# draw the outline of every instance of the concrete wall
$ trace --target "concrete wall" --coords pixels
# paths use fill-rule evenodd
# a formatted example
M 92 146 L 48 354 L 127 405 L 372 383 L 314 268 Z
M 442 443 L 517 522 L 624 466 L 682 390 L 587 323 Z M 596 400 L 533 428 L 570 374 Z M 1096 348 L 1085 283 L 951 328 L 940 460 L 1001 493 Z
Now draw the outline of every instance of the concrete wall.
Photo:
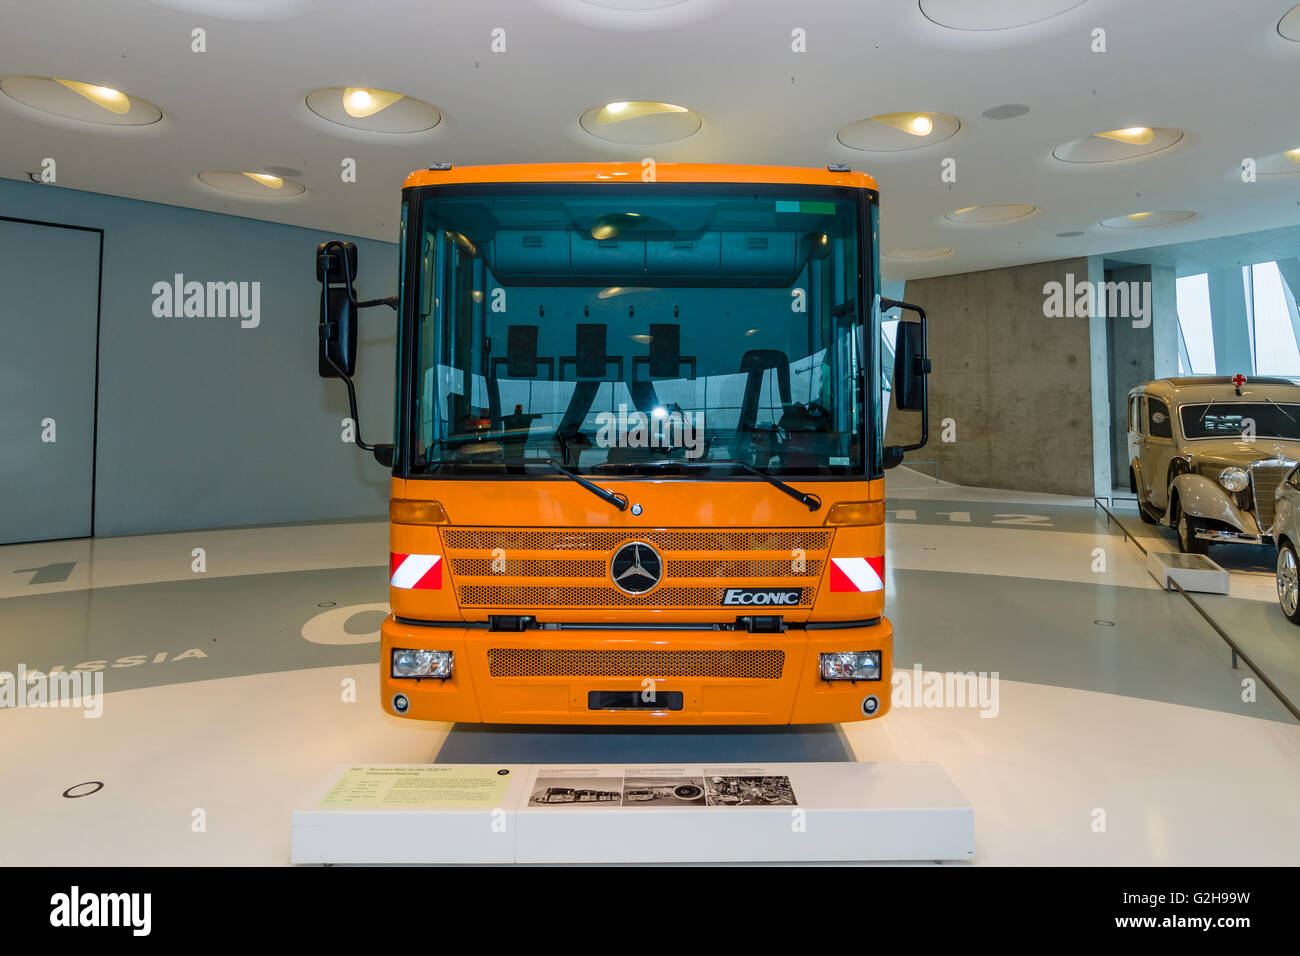
M 1151 291 L 1147 316 L 1113 316 L 1107 322 L 1110 411 L 1111 477 L 1115 488 L 1128 488 L 1127 413 L 1127 396 L 1130 389 L 1149 380 L 1178 375 L 1178 329 L 1175 274 L 1172 267 L 1142 265 L 1105 271 L 1106 282 L 1136 284 Z
M 1076 283 L 1088 282 L 1088 260 L 1075 259 L 906 282 L 905 299 L 926 308 L 930 321 L 929 346 L 933 364 L 930 386 L 930 444 L 910 457 L 917 460 L 939 459 L 942 479 L 968 485 L 1088 496 L 1094 492 L 1091 365 L 1089 320 L 1085 317 L 1046 318 L 1044 284 L 1073 276 Z M 886 444 L 902 443 L 916 433 L 917 414 L 893 411 L 888 422 Z M 943 442 L 944 419 L 952 419 L 956 441 Z
M 18 181 L 0 180 L 0 216 L 103 228 L 97 444 L 96 535 L 111 535 L 383 514 L 388 492 L 387 472 L 371 458 L 340 439 L 340 421 L 348 415 L 344 386 L 317 377 L 316 334 L 319 288 L 314 275 L 314 246 L 330 236 L 304 229 Z M 362 432 L 367 441 L 391 441 L 396 313 L 382 307 L 362 312 L 358 382 Z M 238 318 L 172 318 L 154 316 L 154 284 L 179 274 L 187 281 L 260 282 L 260 324 L 245 329 Z M 398 259 L 395 245 L 359 239 L 359 290 L 365 298 L 397 293 Z

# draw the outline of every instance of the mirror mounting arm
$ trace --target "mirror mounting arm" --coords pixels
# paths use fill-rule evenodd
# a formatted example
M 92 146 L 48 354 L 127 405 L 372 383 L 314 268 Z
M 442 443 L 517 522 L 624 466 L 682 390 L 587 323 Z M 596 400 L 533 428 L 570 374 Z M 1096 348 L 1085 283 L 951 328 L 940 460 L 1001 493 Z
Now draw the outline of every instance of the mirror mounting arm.
M 362 301 L 354 301 L 354 305 L 358 308 L 366 308 L 383 305 L 386 305 L 397 311 L 399 307 L 399 298 L 395 296 Z

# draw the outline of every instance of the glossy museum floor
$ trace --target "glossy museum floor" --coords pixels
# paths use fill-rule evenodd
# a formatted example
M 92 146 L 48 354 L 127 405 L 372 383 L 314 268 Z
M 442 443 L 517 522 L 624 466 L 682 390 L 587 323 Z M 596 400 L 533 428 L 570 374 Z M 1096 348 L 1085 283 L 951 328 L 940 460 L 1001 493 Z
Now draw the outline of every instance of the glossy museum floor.
M 888 611 L 897 628 L 896 667 L 998 674 L 996 706 L 899 706 L 882 722 L 819 728 L 615 732 L 415 724 L 384 716 L 376 701 L 374 657 L 386 596 L 386 524 L 348 522 L 0 547 L 0 672 L 104 662 L 106 697 L 98 720 L 76 709 L 0 709 L 0 864 L 287 864 L 291 815 L 331 765 L 346 762 L 632 762 L 841 760 L 937 760 L 975 807 L 977 864 L 1294 864 L 1300 854 L 1300 727 L 1260 684 L 1254 701 L 1242 700 L 1248 669 L 1232 670 L 1226 645 L 1179 595 L 1161 591 L 1144 571 L 1140 553 L 1088 501 L 949 487 L 901 469 L 889 476 Z M 1231 595 L 1197 599 L 1293 699 L 1300 700 L 1300 635 L 1275 606 L 1267 551 L 1211 554 L 1233 572 Z M 1125 525 L 1159 550 L 1175 550 L 1171 537 L 1126 514 Z M 194 572 L 194 549 L 202 548 L 207 570 Z M 344 700 L 348 680 L 356 682 L 356 701 Z

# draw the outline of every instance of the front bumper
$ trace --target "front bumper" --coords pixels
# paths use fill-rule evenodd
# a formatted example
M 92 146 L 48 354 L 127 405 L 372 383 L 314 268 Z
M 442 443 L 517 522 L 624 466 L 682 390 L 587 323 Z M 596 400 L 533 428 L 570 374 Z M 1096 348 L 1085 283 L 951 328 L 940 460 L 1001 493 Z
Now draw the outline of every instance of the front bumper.
M 521 724 L 636 725 L 817 724 L 879 718 L 889 711 L 892 667 L 892 627 L 885 617 L 874 624 L 806 630 L 793 628 L 778 634 L 676 629 L 534 629 L 518 633 L 463 626 L 429 626 L 400 622 L 390 615 L 381 628 L 380 682 L 384 709 L 395 716 L 434 721 Z M 393 647 L 452 651 L 456 657 L 452 677 L 444 681 L 390 677 Z M 822 652 L 880 650 L 881 674 L 878 681 L 828 682 L 820 678 L 818 655 Z M 643 692 L 652 687 L 656 700 L 669 700 L 680 692 L 680 709 L 590 709 L 590 692 Z M 670 676 L 652 672 L 628 674 L 626 666 L 591 666 L 592 659 L 666 659 L 691 651 L 690 661 L 707 661 L 699 668 L 677 656 Z M 519 666 L 503 667 L 502 660 L 585 661 L 582 674 L 564 673 L 564 664 L 545 667 L 548 673 L 521 672 Z M 708 671 L 735 670 L 736 659 L 781 660 L 761 676 L 715 675 Z M 410 704 L 401 715 L 392 706 L 395 695 L 405 695 Z M 567 652 L 548 655 L 509 655 L 511 651 Z M 874 696 L 876 707 L 868 718 L 863 702 Z
M 1196 535 L 1197 538 L 1215 543 L 1228 544 L 1234 543 L 1260 545 L 1272 545 L 1274 541 L 1271 535 L 1262 535 L 1229 529 L 1200 530 Z

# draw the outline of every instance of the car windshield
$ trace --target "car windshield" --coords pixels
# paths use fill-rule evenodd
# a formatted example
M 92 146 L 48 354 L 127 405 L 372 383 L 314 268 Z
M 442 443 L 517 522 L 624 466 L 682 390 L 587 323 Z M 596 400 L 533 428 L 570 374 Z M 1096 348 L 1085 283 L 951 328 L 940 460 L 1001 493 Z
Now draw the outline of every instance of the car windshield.
M 697 475 L 711 462 L 724 471 L 741 462 L 774 475 L 863 476 L 874 440 L 863 382 L 878 380 L 877 335 L 863 329 L 875 316 L 864 296 L 863 209 L 861 191 L 837 187 L 695 184 L 523 184 L 443 187 L 423 199 L 414 330 L 411 474 L 537 474 L 527 463 L 552 461 L 576 473 L 592 475 Z
M 1265 402 L 1216 402 L 1212 403 L 1183 405 L 1180 409 L 1183 434 L 1187 439 L 1224 438 L 1241 438 L 1252 435 L 1257 438 L 1274 438 L 1288 440 L 1300 440 L 1300 405 Z

